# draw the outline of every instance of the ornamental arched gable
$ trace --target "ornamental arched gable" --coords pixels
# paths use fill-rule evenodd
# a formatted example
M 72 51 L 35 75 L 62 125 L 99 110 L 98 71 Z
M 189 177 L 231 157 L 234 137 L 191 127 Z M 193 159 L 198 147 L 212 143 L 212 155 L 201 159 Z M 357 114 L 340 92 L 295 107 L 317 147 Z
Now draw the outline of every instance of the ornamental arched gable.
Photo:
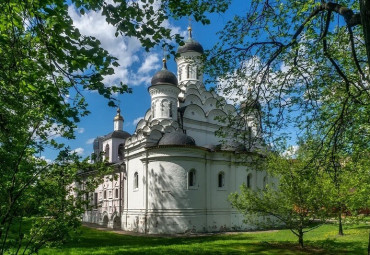
M 181 105 L 186 106 L 191 104 L 202 105 L 202 101 L 198 95 L 192 94 L 190 95 L 189 95 L 185 98 L 185 102 Z
M 210 111 L 207 115 L 207 120 L 209 123 L 218 124 L 224 124 L 218 120 L 218 117 L 222 118 L 227 116 L 227 114 L 222 110 L 218 109 L 214 109 Z
M 204 111 L 199 105 L 192 104 L 187 106 L 184 113 L 184 117 L 187 118 L 195 120 L 202 121 L 206 122 L 207 120 L 206 115 Z
M 192 89 L 188 89 L 186 92 L 185 97 L 186 97 L 193 94 L 194 95 L 196 95 L 200 98 L 202 98 L 198 90 L 194 88 L 190 88 Z

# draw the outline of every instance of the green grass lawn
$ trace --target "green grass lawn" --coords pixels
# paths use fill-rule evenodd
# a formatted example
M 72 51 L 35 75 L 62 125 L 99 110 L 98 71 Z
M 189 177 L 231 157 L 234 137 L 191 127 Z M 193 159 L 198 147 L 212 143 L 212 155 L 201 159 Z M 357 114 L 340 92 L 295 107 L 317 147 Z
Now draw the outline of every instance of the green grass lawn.
M 262 232 L 238 234 L 218 234 L 209 236 L 197 237 L 170 237 L 134 236 L 124 235 L 82 227 L 80 234 L 76 235 L 73 240 L 57 248 L 45 248 L 40 251 L 40 254 L 190 254 L 280 254 L 278 255 L 288 254 L 367 254 L 368 237 L 370 225 L 347 225 L 344 230 L 345 236 L 337 236 L 337 225 L 325 225 L 310 232 L 305 235 L 305 242 L 306 248 L 302 250 L 298 247 L 296 237 L 288 230 L 281 230 L 273 232 Z

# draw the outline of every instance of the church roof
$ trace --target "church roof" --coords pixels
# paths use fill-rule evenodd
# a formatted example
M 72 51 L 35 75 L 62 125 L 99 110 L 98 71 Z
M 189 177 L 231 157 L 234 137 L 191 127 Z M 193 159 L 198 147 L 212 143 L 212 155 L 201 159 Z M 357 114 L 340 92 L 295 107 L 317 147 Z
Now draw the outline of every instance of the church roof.
M 183 133 L 179 132 L 170 132 L 172 133 L 167 133 L 159 140 L 158 145 L 190 145 L 194 146 L 196 145 L 195 140 L 191 137 Z
M 231 141 L 221 144 L 221 150 L 232 151 L 246 151 L 246 150 L 245 146 L 241 143 L 236 141 Z
M 179 47 L 177 53 L 179 54 L 187 52 L 197 52 L 203 54 L 204 52 L 204 50 L 201 44 L 198 42 L 192 39 L 190 39 L 186 41 L 184 45 Z
M 220 149 L 221 146 L 220 145 L 215 145 L 209 144 L 201 146 L 211 151 L 215 151 Z
M 131 136 L 128 132 L 121 130 L 117 130 L 115 131 L 114 131 L 110 133 L 103 137 L 105 138 L 102 139 L 106 140 L 112 138 L 116 138 L 125 139 Z
M 202 45 L 198 42 L 192 39 L 192 29 L 190 25 L 190 23 L 188 29 L 189 36 L 187 42 L 186 40 L 184 45 L 179 47 L 177 53 L 179 54 L 187 52 L 197 52 L 201 54 L 205 53 L 204 52 Z
M 163 63 L 163 68 L 154 75 L 151 80 L 151 84 L 152 86 L 164 84 L 177 86 L 178 85 L 178 81 L 175 75 L 176 74 L 174 74 L 168 70 L 167 69 L 166 62 L 164 58 Z

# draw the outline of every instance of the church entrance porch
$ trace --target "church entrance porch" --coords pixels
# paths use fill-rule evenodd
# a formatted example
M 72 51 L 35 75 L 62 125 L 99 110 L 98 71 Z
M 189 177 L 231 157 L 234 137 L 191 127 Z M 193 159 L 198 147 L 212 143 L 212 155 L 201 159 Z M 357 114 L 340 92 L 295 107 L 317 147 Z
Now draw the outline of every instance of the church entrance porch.
M 116 216 L 113 221 L 113 229 L 121 229 L 121 218 L 118 216 Z
M 102 226 L 104 227 L 108 227 L 109 219 L 107 215 L 106 214 L 103 218 L 103 222 Z

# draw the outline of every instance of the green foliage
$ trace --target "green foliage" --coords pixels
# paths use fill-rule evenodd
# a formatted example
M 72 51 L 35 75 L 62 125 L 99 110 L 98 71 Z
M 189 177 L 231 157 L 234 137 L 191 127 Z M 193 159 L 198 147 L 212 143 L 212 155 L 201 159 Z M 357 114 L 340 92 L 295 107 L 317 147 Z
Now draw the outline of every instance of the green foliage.
M 73 140 L 77 121 L 89 113 L 83 94 L 84 90 L 96 91 L 108 100 L 108 105 L 115 106 L 114 93 L 126 93 L 131 91 L 126 84 L 110 84 L 106 86 L 103 82 L 104 77 L 113 74 L 118 61 L 100 46 L 100 41 L 93 37 L 81 35 L 68 13 L 68 4 L 63 0 L 7 0 L 0 3 L 0 185 L 0 254 L 9 249 L 13 253 L 24 252 L 37 252 L 42 245 L 63 241 L 69 231 L 78 225 L 80 214 L 87 205 L 81 198 L 81 194 L 71 188 L 72 182 L 79 179 L 79 172 L 94 166 L 96 173 L 83 192 L 87 192 L 93 188 L 100 175 L 110 169 L 101 165 L 89 165 L 86 160 L 82 162 L 54 138 L 59 136 Z M 163 22 L 171 16 L 180 17 L 194 12 L 196 20 L 208 23 L 204 11 L 224 11 L 228 4 L 206 1 L 175 1 L 181 6 L 187 7 L 185 12 L 176 9 L 172 1 L 161 1 L 154 7 L 154 1 L 131 1 L 73 0 L 68 3 L 76 5 L 82 16 L 89 11 L 101 10 L 109 23 L 115 25 L 117 29 L 116 35 L 121 34 L 138 38 L 146 50 L 166 39 L 181 39 L 180 35 L 172 35 L 170 29 L 163 27 Z M 51 165 L 40 157 L 45 148 L 60 150 L 59 156 Z M 19 234 L 14 243 L 8 241 L 9 229 L 13 228 L 14 224 L 19 224 Z M 31 230 L 22 228 L 24 219 L 32 217 Z
M 338 2 L 316 1 L 252 0 L 246 15 L 236 16 L 230 20 L 219 34 L 220 39 L 214 48 L 208 54 L 207 69 L 212 81 L 223 81 L 217 86 L 227 95 L 232 95 L 247 103 L 245 110 L 240 112 L 253 118 L 262 120 L 262 139 L 275 150 L 280 150 L 279 145 L 290 139 L 304 141 L 307 150 L 312 151 L 306 161 L 307 167 L 313 169 L 311 174 L 317 173 L 326 181 L 322 191 L 327 194 L 328 207 L 338 211 L 338 221 L 341 222 L 343 212 L 349 208 L 355 213 L 361 209 L 361 204 L 368 206 L 368 198 L 364 197 L 362 192 L 369 192 L 369 165 L 367 161 L 370 151 L 370 141 L 369 137 L 370 123 L 366 116 L 370 116 L 370 72 L 370 59 L 368 58 L 370 50 L 369 27 L 370 18 L 365 13 L 368 8 L 370 1 L 343 0 Z M 252 105 L 260 101 L 262 108 L 257 114 Z M 233 123 L 238 123 L 240 116 L 229 116 Z M 248 137 L 247 130 L 241 130 L 238 137 Z M 235 102 L 241 110 L 240 102 Z
M 363 31 L 361 25 L 346 26 L 345 18 L 340 5 L 336 11 L 331 9 L 323 2 L 308 1 L 254 0 L 250 4 L 248 13 L 242 16 L 234 16 L 219 33 L 220 39 L 214 48 L 208 52 L 208 58 L 206 70 L 210 75 L 210 82 L 223 81 L 218 85 L 224 94 L 239 97 L 241 101 L 250 100 L 251 96 L 247 92 L 247 88 L 252 89 L 252 97 L 254 101 L 259 101 L 263 107 L 264 138 L 268 144 L 281 138 L 279 131 L 294 126 L 302 130 L 312 128 L 313 121 L 321 121 L 326 127 L 330 127 L 340 118 L 344 103 L 352 109 L 345 116 L 361 116 L 368 113 L 369 92 L 369 68 L 366 56 L 366 49 L 363 38 Z M 358 1 L 340 1 L 342 5 L 351 9 L 353 16 L 357 15 L 359 11 Z M 329 114 L 329 119 L 320 114 L 321 107 L 328 102 L 336 105 Z M 362 123 L 367 122 L 362 119 Z
M 46 245 L 62 243 L 68 239 L 70 233 L 80 226 L 80 216 L 90 205 L 90 200 L 85 199 L 95 188 L 98 183 L 102 181 L 102 175 L 113 172 L 111 168 L 106 166 L 104 162 L 100 162 L 93 164 L 88 163 L 87 160 L 82 161 L 73 153 L 67 150 L 62 150 L 56 160 L 52 164 L 47 164 L 43 161 L 30 156 L 35 161 L 35 165 L 27 165 L 28 175 L 23 172 L 21 177 L 14 178 L 18 185 L 13 185 L 6 178 L 2 177 L 1 180 L 4 185 L 1 190 L 3 196 L 1 202 L 1 218 L 2 222 L 1 229 L 1 251 L 7 253 L 37 253 L 42 246 Z M 91 171 L 93 168 L 95 173 L 86 177 L 82 173 Z M 9 231 L 13 232 L 13 236 L 9 236 Z M 83 184 L 84 189 L 80 189 Z
M 245 221 L 266 227 L 277 226 L 281 225 L 291 230 L 299 239 L 299 242 L 303 248 L 303 234 L 311 230 L 321 223 L 325 221 L 327 202 L 326 193 L 322 192 L 323 188 L 323 184 L 322 177 L 315 168 L 309 167 L 306 162 L 310 159 L 307 154 L 300 152 L 295 159 L 281 157 L 281 155 L 271 154 L 267 157 L 265 166 L 267 172 L 270 177 L 277 178 L 269 184 L 263 189 L 251 189 L 242 184 L 240 193 L 233 193 L 228 197 L 233 207 L 245 215 Z

